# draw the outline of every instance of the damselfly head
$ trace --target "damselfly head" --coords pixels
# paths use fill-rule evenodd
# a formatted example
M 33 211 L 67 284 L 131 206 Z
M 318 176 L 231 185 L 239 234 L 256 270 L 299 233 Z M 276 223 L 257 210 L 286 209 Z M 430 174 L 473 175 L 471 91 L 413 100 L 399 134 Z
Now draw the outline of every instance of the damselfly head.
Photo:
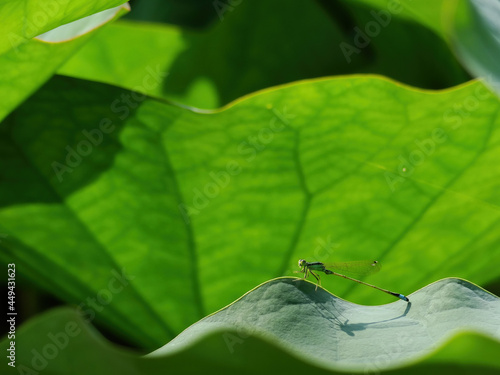
M 300 259 L 298 262 L 298 266 L 301 268 L 305 266 L 307 263 L 304 259 Z

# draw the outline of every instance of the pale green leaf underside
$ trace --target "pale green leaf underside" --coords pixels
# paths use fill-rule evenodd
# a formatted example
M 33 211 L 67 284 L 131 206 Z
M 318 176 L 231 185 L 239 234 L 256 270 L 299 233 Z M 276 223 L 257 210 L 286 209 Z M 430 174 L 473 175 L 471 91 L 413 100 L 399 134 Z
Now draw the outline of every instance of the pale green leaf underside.
M 263 284 L 243 296 L 234 303 L 191 326 L 166 345 L 154 352 L 151 356 L 164 355 L 178 351 L 193 344 L 203 335 L 223 329 L 234 329 L 241 333 L 236 336 L 224 336 L 229 351 L 238 350 L 238 346 L 244 344 L 244 338 L 251 333 L 274 339 L 298 355 L 313 362 L 361 369 L 380 368 L 380 358 L 386 356 L 391 357 L 387 367 L 409 362 L 428 354 L 453 334 L 462 331 L 474 331 L 495 337 L 500 342 L 500 299 L 473 284 L 461 279 L 443 279 L 410 295 L 410 303 L 400 301 L 380 306 L 369 306 L 357 305 L 341 299 L 320 288 L 316 290 L 315 285 L 289 278 L 281 278 Z
M 322 289 L 315 290 L 314 284 L 289 278 L 282 278 L 269 281 L 252 290 L 230 305 L 194 324 L 169 343 L 146 357 L 113 346 L 101 337 L 73 311 L 64 309 L 49 312 L 21 327 L 17 336 L 17 368 L 41 370 L 46 374 L 106 375 L 110 373 L 155 375 L 173 372 L 185 374 L 199 374 L 200 369 L 210 373 L 273 374 L 287 372 L 323 374 L 362 373 L 419 374 L 468 374 L 472 373 L 493 374 L 500 370 L 500 364 L 497 359 L 500 348 L 500 299 L 477 286 L 461 279 L 443 279 L 410 295 L 411 304 L 400 301 L 380 306 L 361 306 L 342 300 Z M 53 358 L 45 359 L 43 352 L 51 353 L 47 333 L 65 347 Z M 5 352 L 8 345 L 4 339 L 0 347 Z

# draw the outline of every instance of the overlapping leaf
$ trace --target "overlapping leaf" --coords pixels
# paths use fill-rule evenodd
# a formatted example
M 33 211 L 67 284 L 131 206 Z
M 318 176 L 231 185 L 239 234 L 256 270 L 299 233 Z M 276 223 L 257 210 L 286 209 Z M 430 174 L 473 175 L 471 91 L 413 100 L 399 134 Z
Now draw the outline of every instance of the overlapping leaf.
M 65 309 L 50 312 L 23 326 L 17 335 L 16 369 L 9 368 L 12 373 L 36 371 L 46 374 L 107 374 L 112 373 L 153 375 L 173 371 L 184 374 L 198 374 L 201 368 L 208 372 L 221 374 L 242 373 L 274 374 L 278 372 L 292 372 L 326 374 L 363 373 L 372 372 L 392 374 L 424 373 L 431 374 L 468 374 L 472 373 L 493 374 L 500 370 L 497 358 L 500 347 L 500 299 L 463 279 L 444 279 L 410 295 L 411 303 L 397 302 L 381 306 L 359 306 L 340 299 L 321 289 L 316 291 L 314 284 L 283 278 L 264 283 L 225 308 L 193 325 L 165 346 L 145 357 L 111 345 L 101 337 L 76 312 Z M 9 340 L 3 340 L 0 346 L 4 352 L 9 352 Z
M 52 76 L 58 68 L 62 64 L 84 44 L 95 31 L 87 30 L 76 37 L 70 38 L 64 38 L 65 31 L 60 27 L 50 30 L 54 34 L 61 34 L 57 43 L 47 43 L 38 38 L 30 39 L 34 36 L 40 36 L 40 33 L 32 35 L 34 29 L 38 32 L 42 30 L 47 31 L 47 24 L 60 26 L 66 20 L 79 15 L 82 9 L 78 8 L 71 14 L 64 10 L 63 1 L 45 2 L 46 6 L 39 9 L 37 2 L 31 2 L 29 6 L 20 7 L 24 1 L 10 2 L 6 1 L 0 7 L 0 14 L 12 21 L 11 29 L 4 29 L 2 35 L 10 37 L 17 36 L 12 42 L 10 48 L 0 53 L 0 65 L 2 72 L 0 79 L 0 96 L 2 100 L 0 107 L 0 121 L 6 116 Z M 109 16 L 106 20 L 97 19 L 89 22 L 92 27 L 96 28 L 113 18 L 119 18 L 129 7 L 119 7 L 116 9 L 112 9 Z M 21 26 L 20 23 L 24 16 L 25 20 L 24 27 L 30 31 L 23 30 L 23 32 L 31 37 L 22 38 L 16 34 L 16 26 Z M 1 27 L 5 28 L 10 22 L 4 24 L 0 22 Z M 39 28 L 34 28 L 32 22 L 38 23 Z M 40 24 L 40 18 L 45 21 Z M 2 38 L 3 43 L 8 38 Z M 92 15 L 85 19 L 92 19 Z M 9 12 L 4 8 L 10 8 Z
M 10 49 L 15 49 L 19 46 L 27 42 L 34 37 L 48 31 L 60 26 L 109 8 L 125 3 L 123 0 L 94 0 L 88 1 L 76 0 L 72 1 L 66 0 L 31 1 L 27 0 L 5 0 L 0 5 L 0 31 L 3 36 L 0 41 L 0 54 L 7 52 Z

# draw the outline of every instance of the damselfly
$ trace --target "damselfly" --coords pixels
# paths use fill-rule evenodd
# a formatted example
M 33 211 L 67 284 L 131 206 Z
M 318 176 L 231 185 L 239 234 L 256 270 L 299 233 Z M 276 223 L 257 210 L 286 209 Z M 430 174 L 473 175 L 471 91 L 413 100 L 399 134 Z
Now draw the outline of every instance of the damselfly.
M 307 278 L 309 274 L 313 275 L 317 280 L 319 285 L 321 285 L 320 276 L 314 272 L 323 272 L 328 275 L 334 275 L 368 286 L 386 293 L 396 297 L 409 303 L 409 299 L 405 295 L 393 292 L 359 280 L 352 278 L 341 273 L 338 273 L 329 269 L 332 268 L 340 271 L 344 270 L 347 271 L 351 268 L 358 271 L 357 273 L 366 274 L 370 274 L 379 271 L 380 267 L 380 263 L 377 261 L 364 261 L 341 263 L 331 265 L 326 265 L 321 262 L 308 262 L 301 258 L 298 263 L 300 269 L 304 274 L 304 279 Z

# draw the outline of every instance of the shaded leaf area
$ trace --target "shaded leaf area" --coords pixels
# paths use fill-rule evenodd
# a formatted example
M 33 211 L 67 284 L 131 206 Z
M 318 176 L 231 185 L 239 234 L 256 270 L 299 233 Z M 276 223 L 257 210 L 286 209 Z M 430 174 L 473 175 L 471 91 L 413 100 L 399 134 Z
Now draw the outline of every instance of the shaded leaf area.
M 130 342 L 148 349 L 156 348 L 199 319 L 235 300 L 245 291 L 270 278 L 292 274 L 298 259 L 327 262 L 369 260 L 379 260 L 383 270 L 365 281 L 405 294 L 451 274 L 483 283 L 499 278 L 499 170 L 490 166 L 500 157 L 498 99 L 477 82 L 443 92 L 420 92 L 381 78 L 367 76 L 310 81 L 262 92 L 215 113 L 198 113 L 110 86 L 61 77 L 54 78 L 0 125 L 0 233 L 7 235 L 0 244 L 0 261 L 17 264 L 17 271 L 60 298 L 80 306 L 84 314 L 106 324 Z M 369 304 L 391 301 L 391 296 L 340 278 L 325 275 L 322 286 L 354 302 Z M 467 106 L 472 97 L 477 105 Z
M 292 8 L 286 1 L 242 1 L 204 32 L 198 32 L 165 26 L 121 22 L 104 29 L 59 70 L 60 74 L 113 84 L 200 108 L 216 108 L 257 90 L 302 79 L 342 74 L 363 73 L 381 74 L 418 87 L 431 88 L 443 88 L 465 82 L 468 78 L 441 37 L 426 27 L 401 17 L 405 11 L 390 13 L 386 7 L 368 6 L 354 2 L 328 2 L 323 8 L 316 2 L 300 0 Z M 144 80 L 150 68 L 160 71 L 166 76 L 158 86 Z
M 453 16 L 454 1 L 444 0 L 437 0 L 430 2 L 408 2 L 406 1 L 388 2 L 384 0 L 354 0 L 354 1 L 373 9 L 380 9 L 386 10 L 393 9 L 392 13 L 398 14 L 397 16 L 423 25 L 432 30 L 438 35 L 443 38 L 445 38 L 447 33 L 445 21 L 448 18 Z M 325 0 L 323 4 L 335 3 L 333 1 Z
M 281 278 L 264 283 L 225 308 L 193 325 L 163 347 L 145 357 L 112 345 L 104 339 L 74 311 L 69 309 L 54 310 L 36 318 L 21 327 L 17 335 L 16 350 L 16 369 L 10 369 L 7 374 L 32 370 L 47 374 L 107 374 L 111 373 L 132 374 L 162 374 L 173 371 L 184 374 L 198 374 L 200 368 L 211 373 L 275 374 L 281 371 L 322 374 L 335 374 L 377 372 L 387 374 L 443 374 L 498 373 L 500 367 L 497 357 L 500 346 L 500 299 L 477 286 L 461 279 L 443 279 L 410 295 L 411 305 L 401 301 L 381 306 L 361 306 L 344 301 L 320 288 L 316 292 L 314 284 L 289 278 Z M 3 339 L 0 347 L 5 353 L 10 344 Z
M 126 2 L 122 0 L 94 0 L 88 1 L 78 0 L 74 1 L 60 0 L 53 0 L 44 2 L 24 0 L 7 0 L 0 3 L 0 32 L 4 36 L 0 41 L 0 54 L 7 52 L 10 49 L 14 49 L 36 36 L 60 26 L 104 10 L 117 6 Z
M 153 22 L 159 22 L 197 29 L 205 28 L 212 21 L 218 19 L 217 6 L 224 3 L 216 3 L 212 0 L 132 0 L 130 3 L 134 11 L 130 13 L 124 18 L 136 21 Z M 225 3 L 227 10 L 234 9 L 229 3 Z
M 498 62 L 498 56 L 500 52 L 500 27 L 498 21 L 500 14 L 500 5 L 497 1 L 491 0 L 482 1 L 472 0 L 467 2 L 458 2 L 457 11 L 452 21 L 450 21 L 452 32 L 450 39 L 454 46 L 457 54 L 464 66 L 475 76 L 485 78 L 487 84 L 500 96 L 500 70 Z

